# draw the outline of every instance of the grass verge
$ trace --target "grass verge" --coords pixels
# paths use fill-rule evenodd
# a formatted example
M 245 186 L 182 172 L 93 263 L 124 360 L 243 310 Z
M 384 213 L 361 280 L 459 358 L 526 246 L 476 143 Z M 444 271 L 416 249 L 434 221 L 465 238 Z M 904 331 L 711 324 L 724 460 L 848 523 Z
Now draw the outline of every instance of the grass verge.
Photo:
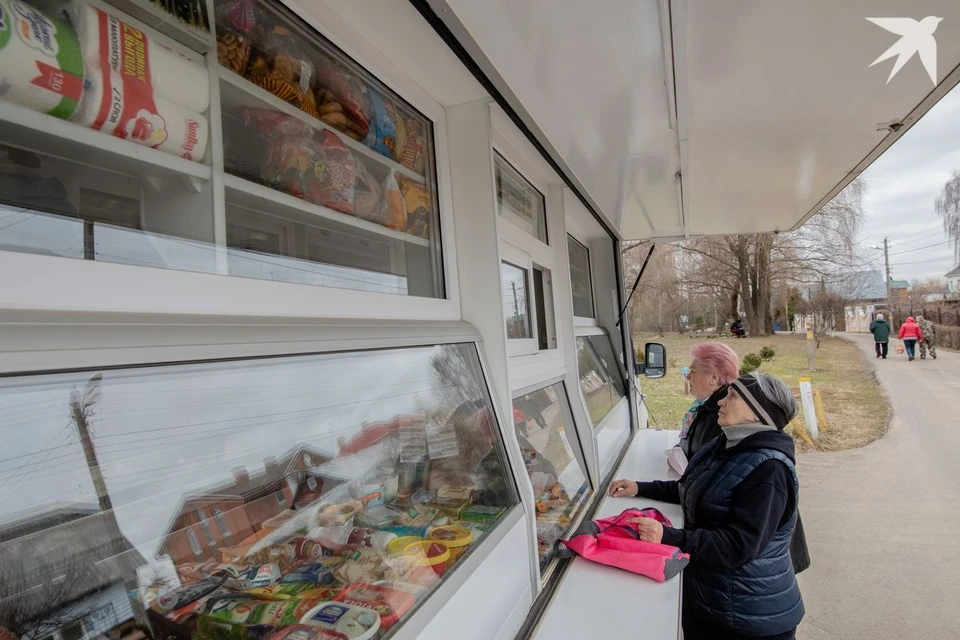
M 814 450 L 833 451 L 861 447 L 883 435 L 887 428 L 891 411 L 889 403 L 870 366 L 860 349 L 854 344 L 841 338 L 822 338 L 815 354 L 815 372 L 808 372 L 806 339 L 804 335 L 779 334 L 775 336 L 715 339 L 730 345 L 741 358 L 748 353 L 758 353 L 762 347 L 769 346 L 776 350 L 775 357 L 761 366 L 760 370 L 778 377 L 790 386 L 799 400 L 799 377 L 811 377 L 812 385 L 821 393 L 828 427 L 822 430 Z M 689 365 L 689 350 L 692 345 L 708 339 L 694 334 L 669 334 L 663 337 L 642 334 L 635 337 L 635 345 L 650 341 L 663 343 L 667 349 L 668 372 L 666 377 L 658 380 L 641 380 L 641 387 L 651 414 L 660 428 L 678 428 L 680 420 L 695 398 L 684 394 L 684 381 L 678 369 Z M 809 446 L 797 440 L 798 450 L 812 450 Z

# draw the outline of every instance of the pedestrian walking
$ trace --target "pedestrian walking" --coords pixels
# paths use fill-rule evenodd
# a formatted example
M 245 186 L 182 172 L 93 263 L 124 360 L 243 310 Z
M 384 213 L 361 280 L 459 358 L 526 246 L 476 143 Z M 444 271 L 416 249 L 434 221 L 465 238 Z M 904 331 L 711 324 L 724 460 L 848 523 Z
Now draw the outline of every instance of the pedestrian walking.
M 899 331 L 898 338 L 903 342 L 909 361 L 915 360 L 915 348 L 917 343 L 923 339 L 923 335 L 920 327 L 916 322 L 913 316 L 909 316 L 901 326 Z
M 875 320 L 870 323 L 869 330 L 873 335 L 875 342 L 876 357 L 886 359 L 888 351 L 888 344 L 891 327 L 884 317 L 882 313 L 878 313 Z
M 916 319 L 922 333 L 923 338 L 919 342 L 919 351 L 921 359 L 925 359 L 928 351 L 933 359 L 937 359 L 937 354 L 935 342 L 936 331 L 934 323 L 930 320 L 918 315 Z

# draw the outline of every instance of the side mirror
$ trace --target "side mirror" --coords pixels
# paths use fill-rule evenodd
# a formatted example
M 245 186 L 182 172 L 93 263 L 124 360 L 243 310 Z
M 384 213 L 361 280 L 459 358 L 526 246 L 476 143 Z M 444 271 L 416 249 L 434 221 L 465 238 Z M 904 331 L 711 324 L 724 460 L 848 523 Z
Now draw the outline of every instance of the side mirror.
M 666 360 L 666 351 L 664 345 L 659 343 L 646 343 L 645 346 L 644 368 L 643 372 L 645 377 L 653 379 L 665 377 L 667 371 Z

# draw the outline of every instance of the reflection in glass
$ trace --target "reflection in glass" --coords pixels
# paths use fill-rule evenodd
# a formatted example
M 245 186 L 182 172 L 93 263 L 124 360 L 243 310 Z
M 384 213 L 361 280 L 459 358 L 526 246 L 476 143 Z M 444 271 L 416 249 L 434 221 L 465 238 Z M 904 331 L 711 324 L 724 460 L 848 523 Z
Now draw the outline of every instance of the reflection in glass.
M 596 345 L 601 343 L 592 341 L 588 337 L 580 336 L 577 340 L 578 372 L 581 390 L 587 405 L 588 412 L 593 426 L 597 427 L 624 396 L 623 382 L 619 375 L 603 363 L 607 359 L 607 365 L 612 365 L 612 351 L 605 355 L 602 348 L 598 354 Z M 607 340 L 606 336 L 597 336 L 603 340 Z
M 495 172 L 498 213 L 503 217 L 542 242 L 547 243 L 547 235 L 544 196 L 502 157 L 495 152 Z
M 526 469 L 534 489 L 539 552 L 541 570 L 553 559 L 555 542 L 574 526 L 578 516 L 592 494 L 586 474 L 582 454 L 567 403 L 563 383 L 557 383 L 515 398 L 513 403 L 516 432 Z
M 568 252 L 569 256 L 574 315 L 580 317 L 594 317 L 593 295 L 591 274 L 589 252 L 587 248 L 568 234 Z
M 529 304 L 529 294 L 527 284 L 527 270 L 513 265 L 504 261 L 501 265 L 502 281 L 502 291 L 504 310 L 508 339 L 527 339 L 532 337 L 528 312 Z
M 434 587 L 517 501 L 474 345 L 444 346 L 5 378 L 0 384 L 0 415 L 4 417 L 5 443 L 0 466 L 0 626 L 20 638 L 107 633 L 119 638 L 139 626 L 151 636 L 272 633 L 274 628 L 249 629 L 241 620 L 220 620 L 211 612 L 232 597 L 258 601 L 279 596 L 354 601 L 375 590 L 394 606 L 377 620 L 383 635 L 429 595 Z M 268 624 L 276 627 L 297 622 L 292 613 Z M 170 589 L 186 599 L 173 607 Z M 265 581 L 260 592 L 248 581 Z

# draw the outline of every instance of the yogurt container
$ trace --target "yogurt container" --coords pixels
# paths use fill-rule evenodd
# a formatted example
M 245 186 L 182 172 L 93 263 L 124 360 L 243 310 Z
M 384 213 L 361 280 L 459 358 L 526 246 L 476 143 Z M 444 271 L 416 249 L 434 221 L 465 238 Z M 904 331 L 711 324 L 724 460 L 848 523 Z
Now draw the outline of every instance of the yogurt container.
M 428 535 L 428 539 L 438 541 L 444 543 L 448 548 L 450 553 L 450 557 L 447 564 L 448 568 L 452 567 L 463 554 L 469 549 L 469 545 L 473 542 L 473 535 L 471 531 L 464 527 L 456 525 L 446 525 L 432 528 Z
M 406 547 L 403 553 L 403 557 L 407 559 L 416 566 L 429 567 L 439 576 L 443 575 L 446 569 L 446 565 L 450 558 L 450 552 L 447 546 L 442 542 L 430 540 L 423 540 L 421 541 L 412 543 Z
M 413 543 L 422 541 L 424 539 L 419 536 L 402 536 L 396 538 L 389 543 L 386 548 L 386 551 L 391 554 L 398 554 L 403 552 L 406 548 L 408 546 Z
M 376 636 L 381 624 L 380 615 L 375 611 L 364 607 L 341 602 L 325 602 L 318 605 L 306 613 L 301 619 L 301 624 L 318 627 L 325 630 L 338 632 L 344 635 L 350 640 L 370 640 Z

